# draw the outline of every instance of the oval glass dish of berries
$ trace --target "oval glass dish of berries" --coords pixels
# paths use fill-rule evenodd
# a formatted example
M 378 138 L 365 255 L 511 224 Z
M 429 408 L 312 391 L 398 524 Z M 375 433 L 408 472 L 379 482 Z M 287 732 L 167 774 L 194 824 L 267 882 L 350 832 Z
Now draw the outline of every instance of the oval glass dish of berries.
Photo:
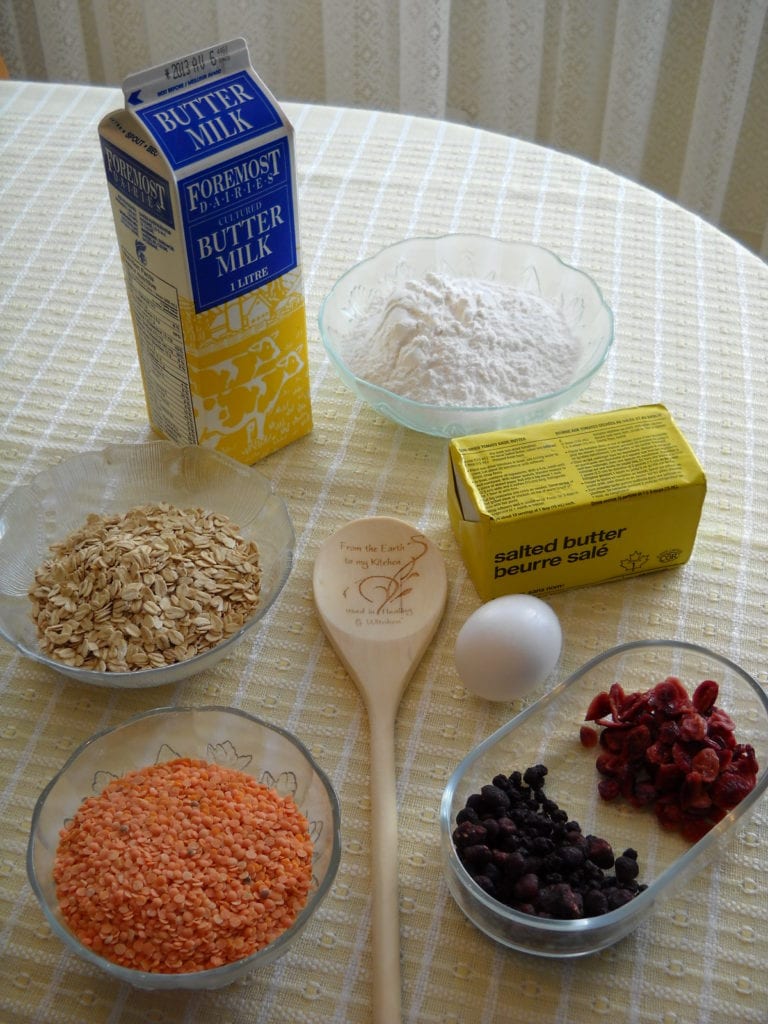
M 747 821 L 768 786 L 768 698 L 758 683 L 735 663 L 700 646 L 669 640 L 623 644 L 596 657 L 477 746 L 459 763 L 444 791 L 440 812 L 441 850 L 448 886 L 459 907 L 482 932 L 511 949 L 548 957 L 579 957 L 597 952 L 628 936 L 636 928 L 662 927 L 668 898 L 721 853 Z M 749 781 L 722 780 L 717 800 L 726 805 L 682 828 L 669 799 L 660 814 L 652 800 L 638 806 L 649 793 L 648 778 L 637 771 L 632 799 L 614 791 L 613 778 L 600 772 L 595 762 L 619 736 L 599 742 L 600 732 L 611 731 L 604 698 L 615 684 L 614 699 L 651 690 L 672 678 L 678 680 L 686 697 L 674 685 L 657 693 L 679 702 L 679 712 L 713 720 L 712 733 L 725 732 L 724 745 L 733 752 L 718 759 L 719 767 L 727 762 Z M 713 784 L 714 762 L 706 753 L 686 773 L 686 799 L 704 805 L 703 790 Z M 531 819 L 515 825 L 529 843 L 520 850 L 507 820 L 520 797 Z M 702 723 L 692 719 L 683 731 L 701 732 Z M 647 749 L 642 730 L 629 743 Z M 717 692 L 707 685 L 693 697 L 702 682 L 717 682 Z M 593 722 L 584 721 L 590 710 L 598 715 Z M 666 753 L 657 746 L 651 756 Z M 692 762 L 699 751 L 690 749 Z

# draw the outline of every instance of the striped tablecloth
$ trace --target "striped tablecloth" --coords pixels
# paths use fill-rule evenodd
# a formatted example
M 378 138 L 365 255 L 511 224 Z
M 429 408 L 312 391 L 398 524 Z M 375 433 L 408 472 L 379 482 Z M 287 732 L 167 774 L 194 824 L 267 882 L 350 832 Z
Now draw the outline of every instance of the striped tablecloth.
M 322 633 L 311 598 L 311 566 L 320 543 L 348 519 L 379 513 L 407 518 L 439 543 L 448 563 L 450 586 L 445 620 L 403 698 L 397 729 L 400 906 L 404 1019 L 415 1024 L 519 1021 L 528 1024 L 715 1024 L 768 1021 L 768 811 L 764 806 L 722 857 L 617 946 L 582 961 L 539 960 L 491 944 L 463 917 L 446 888 L 439 862 L 438 806 L 449 773 L 470 748 L 514 714 L 517 705 L 486 703 L 463 690 L 452 659 L 455 634 L 478 603 L 446 518 L 446 442 L 402 430 L 352 399 L 324 357 L 315 322 L 321 300 L 337 277 L 354 262 L 407 235 L 470 231 L 541 243 L 596 277 L 616 315 L 616 342 L 606 366 L 571 411 L 587 412 L 660 401 L 669 408 L 707 471 L 709 490 L 692 560 L 679 570 L 557 595 L 550 600 L 564 629 L 563 675 L 606 647 L 637 638 L 674 637 L 708 645 L 768 684 L 767 589 L 768 273 L 764 264 L 696 218 L 642 188 L 577 160 L 521 142 L 446 123 L 364 111 L 288 105 L 295 126 L 315 424 L 312 433 L 259 464 L 287 501 L 297 534 L 296 567 L 261 629 L 228 660 L 178 688 L 109 692 L 67 683 L 0 644 L 0 1024 L 234 1024 L 369 1021 L 371 1013 L 368 732 L 361 701 Z M 177 703 L 230 703 L 298 732 L 339 790 L 343 817 L 343 857 L 334 887 L 297 947 L 273 966 L 224 991 L 195 995 L 146 993 L 119 986 L 70 955 L 50 932 L 25 879 L 25 849 L 31 813 L 38 794 L 76 745 L 92 733 L 154 706 Z M 47 466 L 80 451 L 150 437 L 96 128 L 100 116 L 121 103 L 115 90 L 4 82 L 0 95 L 0 498 Z

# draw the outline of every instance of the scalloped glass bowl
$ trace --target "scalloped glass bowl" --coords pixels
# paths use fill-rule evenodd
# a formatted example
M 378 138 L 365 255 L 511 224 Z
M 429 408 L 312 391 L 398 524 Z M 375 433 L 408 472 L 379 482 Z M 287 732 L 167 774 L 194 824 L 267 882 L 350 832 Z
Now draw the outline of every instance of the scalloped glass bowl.
M 258 471 L 211 449 L 195 446 L 179 446 L 166 440 L 137 444 L 119 444 L 71 457 L 44 471 L 11 493 L 0 509 L 0 634 L 26 656 L 74 680 L 106 687 L 141 688 L 177 682 L 217 664 L 263 618 L 284 586 L 293 564 L 294 532 L 285 503 L 273 490 L 271 482 Z M 260 603 L 256 612 L 236 633 L 194 658 L 168 666 L 124 672 L 103 672 L 69 666 L 41 652 L 28 593 L 35 571 L 48 555 L 49 546 L 81 526 L 89 513 L 119 513 L 151 501 L 164 501 L 180 507 L 198 507 L 227 515 L 239 528 L 244 537 L 258 544 L 261 572 Z
M 652 911 L 663 910 L 664 900 L 717 856 L 749 818 L 768 787 L 768 698 L 759 683 L 731 661 L 701 646 L 670 640 L 627 643 L 598 655 L 472 750 L 455 769 L 444 791 L 440 811 L 441 851 L 447 884 L 460 909 L 484 934 L 512 949 L 548 957 L 582 957 L 608 947 L 633 931 Z M 756 787 L 740 804 L 693 846 L 676 834 L 661 829 L 652 811 L 638 811 L 625 802 L 604 802 L 597 794 L 596 750 L 585 749 L 579 741 L 579 730 L 592 697 L 618 680 L 627 692 L 648 689 L 669 675 L 679 675 L 690 695 L 701 680 L 714 678 L 721 686 L 717 703 L 735 719 L 737 741 L 754 745 L 760 768 Z M 544 792 L 581 825 L 582 831 L 606 838 L 617 854 L 630 847 L 639 851 L 639 880 L 649 887 L 624 906 L 602 916 L 568 921 L 540 919 L 515 911 L 492 898 L 475 883 L 457 857 L 452 839 L 456 815 L 468 798 L 500 772 L 507 774 L 541 762 L 549 768 Z
M 68 949 L 114 978 L 142 989 L 215 989 L 228 985 L 249 973 L 272 963 L 294 944 L 312 918 L 332 885 L 340 862 L 340 805 L 331 783 L 302 742 L 285 730 L 234 708 L 218 707 L 180 708 L 156 708 L 90 738 L 77 749 L 40 795 L 33 814 L 27 853 L 27 872 L 33 891 L 52 930 Z M 99 792 L 113 777 L 120 777 L 128 771 L 177 757 L 204 758 L 245 772 L 284 795 L 290 794 L 309 822 L 313 846 L 313 885 L 307 902 L 292 926 L 265 948 L 241 960 L 217 968 L 182 974 L 163 974 L 134 970 L 112 963 L 84 946 L 66 926 L 58 907 L 52 873 L 60 830 L 86 797 Z
M 459 234 L 436 237 L 412 238 L 394 244 L 351 268 L 339 279 L 325 299 L 319 314 L 319 328 L 325 349 L 340 378 L 360 399 L 394 422 L 423 433 L 447 438 L 520 426 L 548 419 L 575 401 L 603 365 L 613 341 L 613 316 L 596 283 L 585 273 L 565 263 L 551 251 L 529 243 L 504 241 L 479 235 Z M 524 401 L 514 401 L 502 407 L 470 408 L 433 405 L 411 400 L 357 377 L 345 361 L 345 349 L 360 319 L 377 303 L 382 302 L 398 284 L 419 279 L 430 272 L 506 283 L 516 289 L 535 293 L 561 312 L 581 344 L 581 355 L 568 387 Z

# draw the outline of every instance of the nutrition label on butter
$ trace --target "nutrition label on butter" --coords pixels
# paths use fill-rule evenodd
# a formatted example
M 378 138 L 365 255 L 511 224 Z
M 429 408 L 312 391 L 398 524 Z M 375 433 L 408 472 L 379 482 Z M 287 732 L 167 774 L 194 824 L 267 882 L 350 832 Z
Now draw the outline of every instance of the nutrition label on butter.
M 640 432 L 635 424 L 634 429 L 619 424 L 613 429 L 597 430 L 559 440 L 594 500 L 604 499 L 627 491 L 648 487 L 658 490 L 666 485 L 678 485 L 684 468 L 680 449 L 667 430 L 646 425 Z
M 472 481 L 480 496 L 483 510 L 494 519 L 575 504 L 583 490 L 579 485 L 578 478 L 574 480 L 572 469 L 558 444 L 520 441 L 497 449 L 492 453 L 485 451 L 476 452 L 464 450 L 462 455 Z
M 197 435 L 188 378 L 183 334 L 176 289 L 144 267 L 139 259 L 124 249 L 123 254 L 124 267 L 133 299 L 131 306 L 149 407 L 153 412 L 153 426 L 179 444 L 197 444 Z
M 697 461 L 663 408 L 651 407 L 597 418 L 578 418 L 568 425 L 553 423 L 532 426 L 524 433 L 502 432 L 497 436 L 485 435 L 459 442 L 462 461 L 469 486 L 474 492 L 478 506 L 493 520 L 567 508 L 584 502 L 597 503 L 628 494 L 665 490 L 678 487 L 699 471 Z M 464 505 L 468 495 L 463 491 Z

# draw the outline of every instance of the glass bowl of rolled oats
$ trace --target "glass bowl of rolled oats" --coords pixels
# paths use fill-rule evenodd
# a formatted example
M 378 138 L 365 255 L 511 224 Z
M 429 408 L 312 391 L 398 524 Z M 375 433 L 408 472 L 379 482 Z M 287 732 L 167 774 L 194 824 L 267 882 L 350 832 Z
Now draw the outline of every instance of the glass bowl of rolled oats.
M 176 682 L 213 666 L 259 623 L 281 592 L 293 564 L 294 532 L 287 508 L 264 474 L 211 449 L 154 441 L 141 444 L 120 444 L 63 460 L 13 492 L 0 508 L 0 634 L 26 656 L 70 678 L 100 686 L 140 688 Z

